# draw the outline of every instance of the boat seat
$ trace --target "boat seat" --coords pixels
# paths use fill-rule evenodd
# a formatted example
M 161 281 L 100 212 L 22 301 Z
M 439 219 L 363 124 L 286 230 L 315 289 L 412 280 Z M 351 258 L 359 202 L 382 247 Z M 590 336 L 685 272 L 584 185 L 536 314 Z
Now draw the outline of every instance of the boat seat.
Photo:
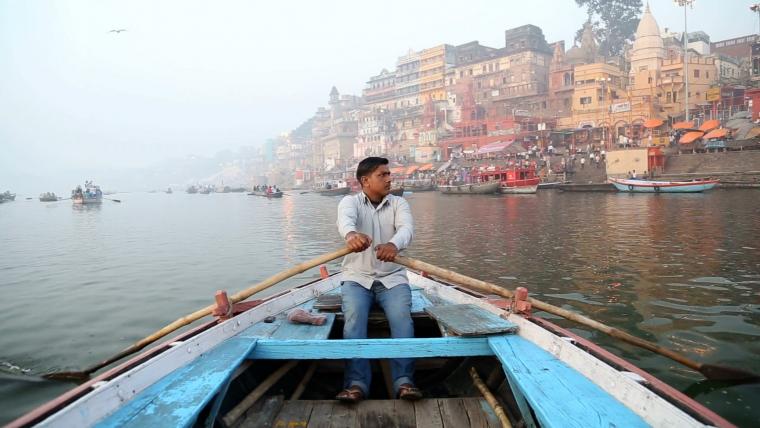
M 517 331 L 517 325 L 504 319 L 473 304 L 449 304 L 451 305 L 428 306 L 424 310 L 443 327 L 446 331 L 459 336 L 470 336 L 496 334 L 513 333 Z
M 517 335 L 493 336 L 487 338 L 491 348 L 503 367 L 511 388 L 524 415 L 529 412 L 525 407 L 525 402 L 530 405 L 539 425 L 543 427 L 638 427 L 649 426 L 643 419 L 593 382 L 552 355 L 528 340 Z
M 261 321 L 249 327 L 240 334 L 239 337 L 253 338 L 294 339 L 328 339 L 337 315 L 333 313 L 327 313 L 321 314 L 327 317 L 326 322 L 322 325 L 317 325 L 293 323 L 287 320 L 287 316 L 288 310 L 277 314 L 271 322 Z M 313 300 L 299 306 L 299 307 L 310 312 L 314 304 Z
M 186 365 L 176 370 L 138 394 L 117 411 L 98 423 L 97 427 L 142 427 L 161 426 L 184 427 L 193 426 L 200 413 L 216 395 L 217 397 L 209 417 L 213 421 L 224 396 L 233 372 L 252 351 L 256 344 L 256 339 L 244 338 L 230 338 Z
M 341 313 L 342 307 L 342 297 L 340 293 L 340 288 L 338 290 L 323 294 L 317 297 L 313 307 L 321 312 L 334 312 Z M 412 298 L 411 311 L 412 317 L 426 317 L 425 308 L 432 305 L 430 301 L 424 294 L 421 288 L 412 286 L 411 291 Z M 384 319 L 384 314 L 379 306 L 375 304 L 371 309 L 370 320 L 380 318 Z

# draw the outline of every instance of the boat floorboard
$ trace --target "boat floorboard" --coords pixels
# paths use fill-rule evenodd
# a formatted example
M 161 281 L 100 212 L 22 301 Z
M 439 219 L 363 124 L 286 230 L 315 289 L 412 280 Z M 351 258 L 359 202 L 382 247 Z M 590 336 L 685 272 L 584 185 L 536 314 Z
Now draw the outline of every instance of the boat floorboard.
M 250 411 L 239 427 L 269 426 L 276 427 L 323 428 L 336 427 L 380 427 L 461 428 L 500 427 L 498 419 L 485 400 L 478 397 L 446 398 L 425 399 L 414 402 L 408 402 L 401 400 L 366 400 L 354 405 L 345 404 L 334 400 L 307 400 L 283 401 L 271 398 L 260 405 L 260 411 Z M 272 408 L 282 403 L 278 410 Z

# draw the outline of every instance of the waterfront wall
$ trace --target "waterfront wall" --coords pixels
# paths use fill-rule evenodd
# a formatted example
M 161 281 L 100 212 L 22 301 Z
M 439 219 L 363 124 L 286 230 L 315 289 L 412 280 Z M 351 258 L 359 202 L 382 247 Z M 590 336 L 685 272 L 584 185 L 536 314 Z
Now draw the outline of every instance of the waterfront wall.
M 753 150 L 749 151 L 738 151 L 711 153 L 685 154 L 674 154 L 667 157 L 665 165 L 665 171 L 661 178 L 674 179 L 684 179 L 708 176 L 719 178 L 724 183 L 760 183 L 760 151 Z

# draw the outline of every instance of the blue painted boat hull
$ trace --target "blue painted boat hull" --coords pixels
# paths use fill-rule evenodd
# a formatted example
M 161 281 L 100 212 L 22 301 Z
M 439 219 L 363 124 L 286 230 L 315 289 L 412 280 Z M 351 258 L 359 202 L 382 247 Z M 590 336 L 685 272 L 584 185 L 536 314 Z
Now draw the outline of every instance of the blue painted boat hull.
M 609 180 L 615 187 L 618 191 L 632 193 L 695 193 L 702 192 L 713 189 L 719 182 L 716 180 L 703 180 L 687 182 L 656 181 L 646 180 L 632 180 L 614 179 L 610 178 Z

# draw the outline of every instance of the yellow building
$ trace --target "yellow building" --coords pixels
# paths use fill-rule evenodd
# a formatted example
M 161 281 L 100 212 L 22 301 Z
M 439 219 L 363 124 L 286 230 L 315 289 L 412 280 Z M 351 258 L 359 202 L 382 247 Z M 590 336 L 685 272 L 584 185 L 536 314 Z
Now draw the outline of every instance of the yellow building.
M 439 101 L 446 99 L 446 94 L 444 86 L 444 79 L 447 63 L 453 63 L 454 51 L 454 47 L 449 45 L 444 44 L 431 48 L 422 50 L 419 54 L 419 84 L 420 102 L 424 105 L 428 100 Z

